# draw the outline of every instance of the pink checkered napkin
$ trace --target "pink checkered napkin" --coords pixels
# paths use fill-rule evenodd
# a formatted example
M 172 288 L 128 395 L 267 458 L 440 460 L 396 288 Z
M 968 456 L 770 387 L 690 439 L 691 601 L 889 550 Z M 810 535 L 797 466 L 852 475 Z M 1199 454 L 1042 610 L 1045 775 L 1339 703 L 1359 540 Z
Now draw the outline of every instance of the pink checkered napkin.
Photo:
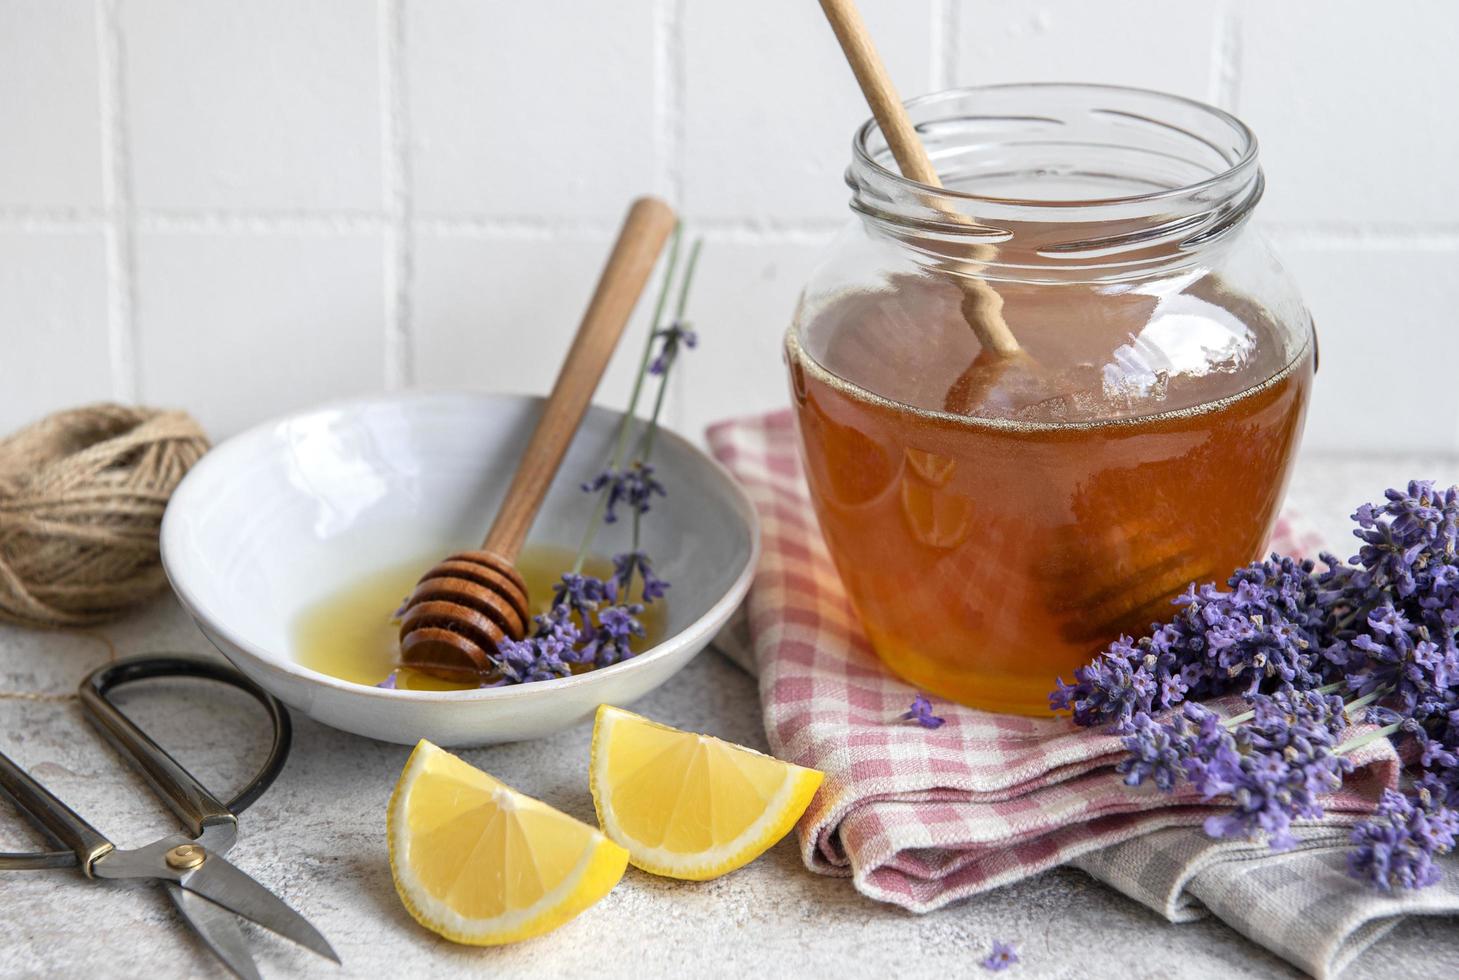
M 883 668 L 861 632 L 824 545 L 804 485 L 789 412 L 721 423 L 707 432 L 712 451 L 744 485 L 762 521 L 763 547 L 757 578 L 747 601 L 749 660 L 757 673 L 769 742 L 776 755 L 826 772 L 826 781 L 798 827 L 804 860 L 814 872 L 852 877 L 858 891 L 921 912 L 1029 876 L 1096 849 L 1163 827 L 1198 823 L 1213 811 L 1189 796 L 1162 794 L 1149 787 L 1127 788 L 1111 768 L 1121 752 L 1118 738 L 1074 727 L 1068 720 L 997 715 L 936 701 L 933 708 L 947 723 L 932 731 L 898 720 L 918 691 Z M 1378 740 L 1353 758 L 1361 768 L 1331 801 L 1332 820 L 1369 811 L 1382 786 L 1396 784 L 1397 761 L 1387 740 Z M 1283 551 L 1305 551 L 1312 541 L 1284 518 L 1272 546 Z M 733 631 L 719 642 L 733 644 Z

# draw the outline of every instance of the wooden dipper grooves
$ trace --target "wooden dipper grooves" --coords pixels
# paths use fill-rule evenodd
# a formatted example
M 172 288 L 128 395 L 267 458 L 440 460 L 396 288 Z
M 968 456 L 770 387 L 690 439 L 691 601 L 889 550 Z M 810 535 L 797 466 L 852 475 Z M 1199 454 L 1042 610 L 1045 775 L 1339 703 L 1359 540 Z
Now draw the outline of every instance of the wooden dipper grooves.
M 405 603 L 401 622 L 400 646 L 402 665 L 457 681 L 488 674 L 495 670 L 492 659 L 503 639 L 522 640 L 530 625 L 530 607 L 524 581 L 513 565 L 662 248 L 677 221 L 673 210 L 659 198 L 643 197 L 633 203 L 494 522 L 480 549 L 453 554 L 427 571 Z

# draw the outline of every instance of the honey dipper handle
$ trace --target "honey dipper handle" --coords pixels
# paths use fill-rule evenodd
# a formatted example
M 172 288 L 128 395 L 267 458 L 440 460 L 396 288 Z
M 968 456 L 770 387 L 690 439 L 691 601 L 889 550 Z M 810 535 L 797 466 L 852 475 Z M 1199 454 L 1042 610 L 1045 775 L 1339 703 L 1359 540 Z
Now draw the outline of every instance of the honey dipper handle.
M 891 79 L 880 58 L 854 0 L 820 0 L 823 11 L 839 42 L 868 104 L 890 148 L 903 176 L 920 183 L 935 187 L 941 186 L 940 178 L 914 128 Z
M 643 196 L 632 204 L 572 344 L 496 518 L 482 546 L 514 562 L 586 410 L 631 313 L 677 220 L 674 212 L 663 200 Z
M 941 187 L 941 181 L 880 58 L 854 0 L 819 0 L 825 15 L 904 177 L 931 187 Z M 966 296 L 964 309 L 982 347 L 1000 356 L 1013 356 L 1021 353 L 1021 348 L 1001 314 L 1001 299 L 986 281 L 970 277 L 961 280 Z M 947 211 L 950 220 L 963 220 L 961 213 Z

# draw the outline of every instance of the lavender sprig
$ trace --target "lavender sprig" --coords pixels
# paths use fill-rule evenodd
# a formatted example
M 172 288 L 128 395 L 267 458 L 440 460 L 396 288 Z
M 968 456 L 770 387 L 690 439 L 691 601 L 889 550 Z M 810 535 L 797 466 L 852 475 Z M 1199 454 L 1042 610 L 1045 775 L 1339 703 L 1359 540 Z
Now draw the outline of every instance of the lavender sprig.
M 1072 710 L 1076 723 L 1083 725 L 1111 724 L 1118 731 L 1126 731 L 1134 715 L 1171 708 L 1188 699 L 1204 699 L 1230 693 L 1250 695 L 1287 688 L 1319 688 L 1337 675 L 1337 668 L 1324 654 L 1326 646 L 1325 615 L 1317 606 L 1319 584 L 1311 562 L 1276 555 L 1236 571 L 1227 582 L 1230 591 L 1220 591 L 1210 584 L 1198 588 L 1193 584 L 1173 601 L 1181 610 L 1167 624 L 1153 624 L 1151 634 L 1136 641 L 1123 635 L 1092 663 L 1076 670 L 1073 685 L 1060 679 L 1049 700 L 1053 709 Z
M 1422 796 L 1414 800 L 1392 790 L 1385 789 L 1374 817 L 1354 828 L 1350 841 L 1356 846 L 1349 856 L 1349 872 L 1355 877 L 1372 882 L 1382 890 L 1422 888 L 1437 883 L 1441 876 L 1433 861 L 1434 856 L 1452 851 L 1459 833 L 1459 813 Z
M 580 652 L 583 662 L 590 662 L 599 667 L 610 666 L 632 656 L 631 644 L 632 638 L 645 636 L 645 631 L 637 617 L 645 608 L 639 604 L 612 605 L 598 615 L 598 623 L 587 643 Z
M 1158 723 L 1143 713 L 1137 716 L 1124 742 L 1131 755 L 1117 766 L 1132 786 L 1151 778 L 1161 790 L 1172 791 L 1183 776 L 1207 800 L 1229 796 L 1234 804 L 1229 812 L 1207 818 L 1206 831 L 1214 837 L 1265 837 L 1274 851 L 1286 849 L 1297 843 L 1290 830 L 1293 819 L 1319 819 L 1324 813 L 1319 797 L 1340 787 L 1343 774 L 1352 770 L 1351 760 L 1337 754 L 1338 737 L 1345 726 L 1341 698 L 1314 692 L 1283 691 L 1252 697 L 1253 718 L 1232 727 L 1204 706 L 1190 701 L 1167 723 Z
M 606 491 L 606 498 L 602 515 L 603 522 L 609 524 L 617 522 L 617 507 L 624 504 L 636 515 L 646 513 L 651 509 L 651 501 L 654 496 L 666 496 L 666 490 L 654 476 L 654 468 L 645 462 L 636 462 L 620 470 L 609 467 L 597 474 L 593 479 L 582 484 L 582 490 L 589 493 Z
M 696 348 L 698 340 L 697 333 L 687 324 L 676 320 L 667 327 L 657 332 L 657 336 L 661 338 L 662 344 L 658 353 L 649 364 L 648 373 L 657 376 L 666 374 L 677 356 L 681 346 L 688 349 Z
M 667 389 L 671 366 L 675 363 L 687 326 L 684 321 L 689 291 L 703 242 L 697 240 L 691 248 L 685 273 L 679 289 L 673 327 L 660 329 L 678 262 L 680 235 L 677 227 L 671 240 L 663 285 L 657 299 L 650 332 L 644 347 L 628 406 L 620 421 L 612 454 L 604 468 L 583 486 L 584 492 L 599 493 L 598 509 L 586 529 L 573 570 L 579 572 L 591 547 L 600 523 L 614 523 L 619 503 L 626 503 L 633 516 L 632 552 L 640 551 L 640 517 L 649 510 L 653 496 L 666 496 L 665 488 L 655 479 L 649 461 Z M 658 375 L 658 388 L 650 416 L 646 423 L 633 459 L 624 463 L 645 380 L 651 372 Z M 655 362 L 661 363 L 662 371 L 650 372 Z M 654 345 L 662 340 L 656 358 Z
M 610 459 L 602 471 L 581 486 L 584 491 L 599 496 L 573 565 L 554 588 L 553 604 L 545 615 L 535 617 L 533 634 L 520 641 L 502 643 L 494 660 L 499 678 L 494 684 L 525 683 L 567 676 L 578 666 L 607 667 L 633 656 L 632 641 L 646 634 L 640 618 L 647 604 L 663 597 L 670 584 L 655 574 L 651 560 L 640 544 L 641 517 L 651 509 L 652 498 L 666 496 L 666 488 L 657 480 L 649 460 L 670 371 L 682 349 L 693 348 L 698 339 L 684 320 L 688 291 L 701 243 L 695 242 L 679 292 L 675 319 L 669 327 L 660 329 L 677 266 L 680 234 L 675 228 L 664 277 L 628 407 L 621 418 Z M 583 574 L 583 565 L 600 526 L 617 522 L 619 507 L 625 507 L 632 517 L 632 548 L 613 557 L 613 573 L 605 579 Z M 646 376 L 656 375 L 660 382 L 652 412 L 631 458 L 626 457 Z M 641 602 L 629 602 L 636 579 Z
M 1148 780 L 1167 791 L 1186 779 L 1206 798 L 1231 797 L 1232 811 L 1208 822 L 1207 831 L 1220 836 L 1265 834 L 1275 847 L 1291 844 L 1290 821 L 1321 815 L 1320 795 L 1337 787 L 1350 764 L 1344 756 L 1379 736 L 1411 741 L 1414 749 L 1409 793 L 1386 795 L 1375 815 L 1355 830 L 1351 873 L 1383 889 L 1421 887 L 1435 879 L 1431 859 L 1454 848 L 1459 809 L 1459 487 L 1440 492 L 1429 481 L 1414 481 L 1353 512 L 1360 549 L 1347 563 L 1325 554 L 1321 573 L 1309 562 L 1276 555 L 1234 573 L 1224 590 L 1193 586 L 1177 599 L 1176 616 L 1138 640 L 1123 636 L 1051 694 L 1050 701 L 1083 725 L 1105 725 L 1123 734 L 1129 755 L 1117 768 L 1132 785 Z M 1231 694 L 1244 696 L 1252 711 L 1223 721 L 1196 701 Z M 1382 728 L 1345 743 L 1336 741 L 1348 717 L 1357 713 Z M 1179 707 L 1179 714 L 1158 722 L 1160 712 Z
M 642 583 L 641 597 L 646 604 L 663 597 L 670 584 L 656 576 L 648 555 L 640 549 L 613 556 L 614 579 L 621 594 L 626 594 L 636 574 Z

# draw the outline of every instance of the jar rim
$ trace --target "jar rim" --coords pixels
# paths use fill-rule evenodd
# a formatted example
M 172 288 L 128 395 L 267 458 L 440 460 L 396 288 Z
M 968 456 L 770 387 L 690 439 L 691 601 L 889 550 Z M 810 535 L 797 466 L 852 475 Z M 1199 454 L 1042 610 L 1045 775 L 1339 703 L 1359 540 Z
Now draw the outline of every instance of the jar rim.
M 926 107 L 982 94 L 1023 91 L 1047 94 L 1062 90 L 1073 93 L 1104 93 L 1150 99 L 1195 111 L 1231 128 L 1241 153 L 1223 169 L 1210 174 L 1200 180 L 1138 194 L 1068 200 L 990 195 L 957 188 L 935 187 L 913 180 L 879 162 L 869 147 L 870 139 L 882 131 L 874 116 L 858 127 L 852 141 L 854 164 L 870 168 L 875 177 L 920 197 L 934 195 L 939 198 L 997 207 L 1040 209 L 1088 209 L 1155 203 L 1200 193 L 1244 175 L 1255 167 L 1259 150 L 1256 134 L 1234 114 L 1208 103 L 1176 94 L 1133 86 L 1077 82 L 1017 82 L 955 87 L 918 96 L 903 102 L 910 115 Z M 1221 152 L 1205 138 L 1163 121 L 1135 116 L 1176 130 Z

